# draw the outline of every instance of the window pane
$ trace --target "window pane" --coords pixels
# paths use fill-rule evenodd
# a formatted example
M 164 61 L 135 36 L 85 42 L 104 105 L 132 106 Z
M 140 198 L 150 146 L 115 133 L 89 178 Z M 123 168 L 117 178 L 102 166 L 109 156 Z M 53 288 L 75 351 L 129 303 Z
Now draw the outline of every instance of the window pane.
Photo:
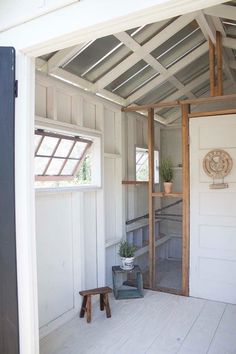
M 35 160 L 35 174 L 38 175 L 42 175 L 44 171 L 49 160 L 49 158 L 40 157 L 36 157 Z
M 36 150 L 42 137 L 41 135 L 36 135 L 35 133 L 35 150 Z
M 160 151 L 156 150 L 154 152 L 154 181 L 155 183 L 159 183 L 159 179 L 160 181 L 159 176 L 159 152 Z
M 71 148 L 74 143 L 74 141 L 70 140 L 62 139 L 56 151 L 55 156 L 64 157 L 66 157 L 68 155 Z
M 82 155 L 84 151 L 87 146 L 87 143 L 77 142 L 76 143 L 73 149 L 71 154 L 70 155 L 71 158 L 80 158 Z
M 58 175 L 62 166 L 62 165 L 65 160 L 64 159 L 60 159 L 56 158 L 58 159 L 52 159 L 52 160 L 47 171 L 46 170 L 46 175 Z
M 37 154 L 42 155 L 51 156 L 54 150 L 59 139 L 58 138 L 45 136 L 43 140 L 41 145 Z
M 144 149 L 138 148 L 136 148 L 136 180 L 141 181 L 147 181 L 148 179 L 148 151 Z
M 76 166 L 78 163 L 78 161 L 76 160 L 68 160 L 65 165 L 62 171 L 61 175 L 72 175 Z

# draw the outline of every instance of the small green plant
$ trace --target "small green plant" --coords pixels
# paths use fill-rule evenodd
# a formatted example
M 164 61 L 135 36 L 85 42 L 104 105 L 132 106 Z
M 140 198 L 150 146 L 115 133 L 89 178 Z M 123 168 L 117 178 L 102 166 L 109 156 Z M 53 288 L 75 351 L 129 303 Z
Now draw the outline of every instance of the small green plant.
M 173 179 L 174 172 L 173 171 L 173 165 L 171 160 L 169 159 L 163 159 L 160 166 L 160 173 L 161 177 L 164 182 L 171 182 Z
M 136 247 L 133 245 L 129 245 L 127 241 L 121 241 L 119 245 L 119 251 L 118 253 L 120 256 L 121 257 L 129 258 L 134 257 L 135 251 L 136 251 Z

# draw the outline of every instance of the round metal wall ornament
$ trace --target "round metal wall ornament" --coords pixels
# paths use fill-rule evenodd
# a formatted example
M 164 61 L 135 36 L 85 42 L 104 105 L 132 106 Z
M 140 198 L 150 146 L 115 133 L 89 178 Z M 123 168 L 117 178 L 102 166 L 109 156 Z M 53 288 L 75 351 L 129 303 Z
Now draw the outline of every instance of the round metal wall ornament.
M 209 177 L 213 178 L 213 185 L 210 185 L 210 188 L 215 188 L 213 189 L 222 188 L 227 188 L 228 184 L 224 183 L 224 177 L 228 175 L 232 169 L 233 163 L 232 159 L 229 154 L 225 151 L 220 149 L 216 149 L 207 153 L 203 161 L 203 168 L 205 172 Z M 216 178 L 217 180 L 221 179 L 223 181 L 220 183 L 215 183 Z

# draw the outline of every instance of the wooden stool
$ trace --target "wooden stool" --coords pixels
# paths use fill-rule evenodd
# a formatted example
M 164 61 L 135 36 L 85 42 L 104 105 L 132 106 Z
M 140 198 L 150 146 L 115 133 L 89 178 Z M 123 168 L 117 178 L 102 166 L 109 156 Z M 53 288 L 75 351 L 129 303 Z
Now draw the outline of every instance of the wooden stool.
M 100 310 L 103 311 L 105 307 L 106 311 L 106 314 L 107 318 L 111 318 L 111 313 L 109 303 L 108 293 L 112 293 L 112 289 L 109 287 L 103 287 L 99 288 L 96 288 L 79 292 L 82 297 L 83 295 L 83 299 L 80 312 L 80 318 L 84 318 L 85 312 L 87 312 L 87 322 L 90 323 L 91 321 L 91 313 L 92 309 L 91 296 L 94 295 L 100 295 Z

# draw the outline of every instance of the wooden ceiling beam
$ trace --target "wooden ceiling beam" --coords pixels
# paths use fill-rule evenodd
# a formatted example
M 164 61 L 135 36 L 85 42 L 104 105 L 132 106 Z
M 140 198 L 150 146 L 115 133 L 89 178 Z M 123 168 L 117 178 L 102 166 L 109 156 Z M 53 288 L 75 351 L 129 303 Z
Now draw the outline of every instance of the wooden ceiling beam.
M 223 10 L 226 7 L 233 7 L 228 5 L 224 5 L 224 8 L 221 8 L 221 5 L 220 5 L 213 8 L 206 9 L 198 12 L 196 19 L 204 35 L 207 40 L 210 38 L 213 43 L 216 44 L 216 31 L 220 32 L 222 36 L 222 40 L 223 46 L 228 46 L 224 43 L 230 43 L 226 41 L 226 34 L 223 27 L 220 19 L 214 15 L 212 15 L 212 17 L 205 18 L 207 17 L 204 15 L 209 15 L 218 13 L 219 15 L 219 9 Z M 223 61 L 224 69 L 229 79 L 230 78 L 235 85 L 236 81 L 236 77 L 234 73 L 232 71 L 229 65 L 229 60 L 234 60 L 232 51 L 230 51 L 226 52 L 225 48 L 223 48 L 222 53 L 222 57 Z M 234 7 L 234 11 L 235 13 L 235 9 Z
M 175 122 L 179 119 L 181 118 L 181 112 L 177 112 L 173 114 L 168 118 L 166 120 L 166 126 L 167 126 L 174 123 Z M 231 80 L 227 80 L 225 83 L 225 89 L 232 87 L 232 82 Z M 195 105 L 197 106 L 192 106 L 191 111 L 194 112 L 198 110 L 199 109 L 199 105 Z M 209 96 L 209 92 L 210 91 L 206 92 L 200 97 L 202 98 L 206 97 L 207 99 Z
M 142 46 L 127 58 L 124 60 L 100 79 L 96 83 L 99 89 L 105 87 L 126 71 L 142 59 L 146 57 L 146 55 L 150 53 L 159 46 L 184 27 L 189 23 L 194 20 L 194 14 L 188 14 L 182 16 L 178 18 L 165 28 L 159 33 Z
M 151 108 L 155 109 L 158 108 L 170 107 L 174 107 L 180 104 L 179 103 L 178 101 L 170 101 L 168 102 L 161 102 L 156 104 L 140 105 L 136 105 L 128 107 L 126 107 L 122 108 L 122 111 L 126 112 L 130 112 L 137 111 L 135 112 L 141 111 L 145 111 Z
M 160 75 L 156 78 L 152 80 L 127 98 L 127 103 L 130 104 L 140 99 L 147 94 L 147 93 L 166 81 L 167 81 L 169 77 L 174 75 L 179 71 L 202 55 L 208 51 L 208 47 L 207 43 L 204 43 L 196 49 L 194 50 L 167 70 L 167 74 L 163 75 L 162 74 Z
M 107 90 L 103 89 L 102 88 L 99 92 L 96 90 L 96 86 L 92 83 L 76 75 L 72 74 L 65 70 L 60 68 L 56 68 L 50 75 L 57 78 L 62 80 L 62 81 L 66 82 L 83 89 L 86 91 L 96 94 L 101 97 L 111 101 L 122 106 L 126 106 L 126 100 L 119 96 Z
M 134 39 L 125 32 L 121 32 L 123 33 L 116 34 L 115 36 L 135 53 L 137 53 L 137 52 L 142 54 L 140 58 L 140 60 L 142 59 L 148 64 L 155 70 L 161 74 L 166 75 L 168 74 L 168 70 L 156 59 L 149 53 L 147 53 L 143 52 L 142 47 L 141 45 L 137 43 Z M 167 79 L 178 89 L 183 89 L 184 85 L 174 76 L 171 76 Z M 195 97 L 191 92 L 187 93 L 187 94 L 189 98 L 193 98 Z
M 63 49 L 54 54 L 48 61 L 48 72 L 50 73 L 54 71 L 56 69 L 62 66 L 77 54 L 81 49 L 84 45 L 84 43 L 81 43 L 81 44 L 71 47 Z

